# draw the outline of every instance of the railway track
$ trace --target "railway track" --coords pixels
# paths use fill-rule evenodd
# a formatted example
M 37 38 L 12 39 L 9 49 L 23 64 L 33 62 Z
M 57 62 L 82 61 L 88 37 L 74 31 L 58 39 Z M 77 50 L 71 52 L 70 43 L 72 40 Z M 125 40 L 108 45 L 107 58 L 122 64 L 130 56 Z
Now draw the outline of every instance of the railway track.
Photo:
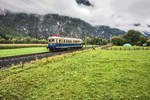
M 22 55 L 16 56 L 4 57 L 0 58 L 0 70 L 2 68 L 6 68 L 11 67 L 12 64 L 15 65 L 22 63 L 23 64 L 27 62 L 34 61 L 32 60 L 40 59 L 53 56 L 58 55 L 65 53 L 68 53 L 76 51 L 83 50 L 91 48 L 96 48 L 94 47 L 88 47 L 84 48 L 75 50 L 62 51 L 56 52 L 47 52 L 32 54 Z

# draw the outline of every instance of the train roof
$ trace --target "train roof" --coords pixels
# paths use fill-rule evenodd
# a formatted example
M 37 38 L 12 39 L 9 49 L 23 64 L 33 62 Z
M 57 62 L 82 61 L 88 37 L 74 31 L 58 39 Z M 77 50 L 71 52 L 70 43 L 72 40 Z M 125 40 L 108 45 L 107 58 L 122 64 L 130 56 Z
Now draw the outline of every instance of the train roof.
M 75 38 L 62 37 L 59 37 L 53 36 L 48 38 L 49 39 L 63 39 L 68 40 L 72 40 L 83 41 L 81 39 Z

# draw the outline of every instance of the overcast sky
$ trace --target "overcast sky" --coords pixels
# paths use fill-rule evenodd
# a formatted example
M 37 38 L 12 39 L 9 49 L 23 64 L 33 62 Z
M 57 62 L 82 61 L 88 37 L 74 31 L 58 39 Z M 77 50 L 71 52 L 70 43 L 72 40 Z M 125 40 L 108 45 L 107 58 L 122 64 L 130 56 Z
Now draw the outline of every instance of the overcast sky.
M 42 14 L 42 15 L 50 13 L 56 13 L 61 15 L 65 15 L 73 17 L 80 18 L 88 22 L 93 25 L 108 25 L 114 27 L 118 27 L 124 29 L 130 29 L 134 28 L 148 30 L 150 29 L 146 26 L 148 24 L 149 26 L 150 22 L 150 0 L 88 0 L 94 5 L 93 7 L 89 7 L 81 5 L 78 5 L 75 0 L 0 0 L 0 8 L 3 9 L 8 9 L 15 12 L 22 12 L 31 13 Z M 133 27 L 133 24 L 137 24 L 135 23 L 139 23 L 143 24 L 139 27 Z

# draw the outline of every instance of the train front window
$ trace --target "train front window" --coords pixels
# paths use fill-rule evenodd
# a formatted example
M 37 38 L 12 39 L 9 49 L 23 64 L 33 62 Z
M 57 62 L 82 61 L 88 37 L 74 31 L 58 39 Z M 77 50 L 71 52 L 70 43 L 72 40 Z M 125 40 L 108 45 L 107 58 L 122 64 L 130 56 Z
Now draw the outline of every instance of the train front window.
M 50 40 L 53 42 L 54 42 L 54 39 Z
M 54 42 L 55 40 L 54 39 L 50 39 L 49 42 Z

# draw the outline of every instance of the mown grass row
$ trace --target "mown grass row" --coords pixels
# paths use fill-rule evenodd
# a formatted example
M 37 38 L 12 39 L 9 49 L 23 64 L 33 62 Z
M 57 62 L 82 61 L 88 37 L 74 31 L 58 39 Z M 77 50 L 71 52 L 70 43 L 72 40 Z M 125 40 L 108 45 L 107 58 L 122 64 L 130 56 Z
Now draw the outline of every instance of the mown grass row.
M 150 48 L 149 46 L 114 46 L 111 48 Z
M 149 64 L 150 58 L 150 51 L 110 51 L 97 49 L 95 50 L 89 50 L 74 52 L 75 53 L 64 54 L 40 60 L 26 64 L 22 67 L 21 65 L 4 70 L 0 70 L 0 98 L 4 99 L 4 98 L 9 100 L 16 99 L 23 100 L 21 99 L 36 100 L 52 100 L 59 99 L 66 100 L 70 99 L 77 100 L 88 100 L 86 99 L 95 100 L 149 100 L 150 98 L 150 62 Z
M 34 47 L 47 47 L 48 44 L 0 44 L 0 49 L 8 49 L 21 48 Z

